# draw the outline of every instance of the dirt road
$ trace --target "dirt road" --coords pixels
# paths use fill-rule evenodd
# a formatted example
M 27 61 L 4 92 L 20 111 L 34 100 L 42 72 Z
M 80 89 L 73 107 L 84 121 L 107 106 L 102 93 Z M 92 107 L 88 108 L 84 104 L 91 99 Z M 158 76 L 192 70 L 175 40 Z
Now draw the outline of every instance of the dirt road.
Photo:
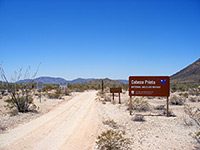
M 3 150 L 33 150 L 31 149 L 38 150 L 46 150 L 44 149 L 53 150 L 57 149 L 62 150 L 86 150 L 93 149 L 95 145 L 95 140 L 97 135 L 99 122 L 98 117 L 95 101 L 96 92 L 92 91 L 93 92 L 85 92 L 73 98 L 65 103 L 63 103 L 48 113 L 38 118 L 7 132 L 7 133 L 0 134 L 0 149 Z

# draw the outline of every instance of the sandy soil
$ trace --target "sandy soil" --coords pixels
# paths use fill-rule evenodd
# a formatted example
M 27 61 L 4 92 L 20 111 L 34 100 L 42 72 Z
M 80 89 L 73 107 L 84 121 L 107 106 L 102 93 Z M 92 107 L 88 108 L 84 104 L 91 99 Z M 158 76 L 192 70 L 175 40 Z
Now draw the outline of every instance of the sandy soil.
M 76 96 L 70 100 L 62 103 L 49 112 L 29 122 L 19 126 L 15 128 L 4 133 L 0 134 L 0 149 L 7 150 L 16 149 L 14 150 L 37 149 L 35 150 L 42 149 L 46 149 L 50 150 L 61 149 L 68 150 L 93 149 L 95 145 L 96 136 L 98 131 L 98 126 L 99 122 L 95 99 L 96 97 L 96 91 L 86 92 Z
M 198 128 L 192 120 L 185 114 L 184 110 L 184 106 L 169 105 L 170 110 L 177 116 L 175 117 L 168 117 L 160 115 L 162 111 L 154 111 L 153 107 L 160 105 L 166 105 L 166 99 L 159 99 L 157 98 L 147 99 L 152 108 L 151 110 L 146 112 L 141 112 L 133 111 L 132 115 L 129 114 L 128 106 L 127 102 L 129 98 L 127 93 L 121 95 L 122 105 L 118 104 L 118 97 L 115 97 L 115 104 L 112 102 L 107 102 L 103 104 L 100 101 L 98 104 L 98 112 L 103 120 L 114 120 L 117 124 L 118 128 L 113 130 L 122 130 L 126 132 L 125 136 L 129 138 L 132 142 L 127 146 L 131 149 L 144 150 L 166 150 L 164 149 L 171 150 L 189 150 L 196 149 L 196 147 L 200 147 L 198 146 L 194 138 L 190 135 L 198 131 Z M 133 119 L 136 114 L 140 114 L 144 116 L 144 121 L 142 122 L 133 121 Z M 99 131 L 99 135 L 103 131 L 113 128 L 108 125 L 102 123 L 101 126 L 102 127 Z M 200 108 L 200 102 L 188 102 L 187 100 L 186 104 Z M 184 120 L 194 123 L 190 126 L 185 125 Z
M 19 125 L 14 128 L 10 128 L 0 134 L 0 150 L 10 150 L 14 149 L 18 150 L 47 149 L 57 150 L 55 149 L 64 150 L 93 150 L 97 149 L 97 145 L 95 143 L 97 136 L 108 129 L 121 130 L 125 131 L 126 133 L 125 137 L 130 139 L 129 149 L 146 150 L 163 150 L 167 149 L 172 150 L 195 150 L 199 146 L 191 135 L 199 130 L 199 128 L 188 116 L 184 111 L 184 105 L 179 106 L 173 105 L 169 105 L 170 110 L 177 116 L 175 117 L 167 117 L 162 115 L 162 110 L 155 110 L 154 108 L 159 105 L 166 105 L 166 98 L 150 98 L 144 97 L 150 105 L 150 111 L 142 112 L 133 111 L 132 115 L 129 114 L 128 107 L 128 100 L 129 102 L 128 92 L 124 92 L 121 95 L 121 100 L 122 104 L 118 104 L 118 96 L 116 93 L 115 102 L 106 102 L 102 103 L 104 99 L 97 96 L 95 90 L 82 93 L 72 95 L 74 96 L 65 97 L 61 100 L 55 99 L 53 100 L 47 99 L 41 103 L 36 99 L 36 104 L 40 106 L 40 112 L 38 115 L 32 114 L 33 117 L 29 118 L 31 114 L 21 114 L 14 116 L 14 119 L 7 114 L 0 102 L 0 107 L 3 110 L 0 113 L 6 115 L 8 120 L 5 124 L 10 124 L 11 120 L 15 120 L 23 118 L 22 120 L 28 120 L 21 124 L 15 123 Z M 200 96 L 189 96 L 185 103 L 186 104 L 200 108 L 200 102 L 192 102 L 188 99 L 193 99 L 200 100 Z M 114 120 L 117 124 L 116 129 L 102 122 L 106 120 Z M 142 122 L 133 121 L 133 119 L 136 114 L 140 114 L 144 116 L 144 121 Z M 190 124 L 186 126 L 185 121 Z M 111 96 L 108 92 L 106 95 Z M 174 93 L 177 95 L 180 93 Z

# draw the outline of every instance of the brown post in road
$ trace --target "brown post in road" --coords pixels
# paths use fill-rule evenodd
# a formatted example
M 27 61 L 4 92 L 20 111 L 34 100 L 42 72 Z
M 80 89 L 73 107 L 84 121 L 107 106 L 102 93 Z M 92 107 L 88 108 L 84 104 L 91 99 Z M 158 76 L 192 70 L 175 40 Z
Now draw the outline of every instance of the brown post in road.
M 120 92 L 119 95 L 119 104 L 121 104 L 120 96 Z
M 113 94 L 113 102 L 114 100 L 114 92 Z

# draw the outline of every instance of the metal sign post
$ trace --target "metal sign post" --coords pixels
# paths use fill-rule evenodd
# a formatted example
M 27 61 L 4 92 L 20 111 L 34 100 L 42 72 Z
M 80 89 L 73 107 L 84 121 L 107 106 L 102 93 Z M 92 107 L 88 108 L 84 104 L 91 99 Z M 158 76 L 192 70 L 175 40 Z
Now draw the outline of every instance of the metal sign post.
M 131 96 L 145 96 L 162 97 L 167 97 L 167 116 L 169 116 L 169 111 L 168 98 L 170 94 L 170 77 L 166 76 L 130 76 L 129 79 L 129 94 L 130 98 L 131 99 Z M 130 113 L 131 115 L 131 111 L 130 109 Z M 131 104 L 131 101 L 130 99 L 130 102 Z M 131 106 L 130 108 L 131 110 Z

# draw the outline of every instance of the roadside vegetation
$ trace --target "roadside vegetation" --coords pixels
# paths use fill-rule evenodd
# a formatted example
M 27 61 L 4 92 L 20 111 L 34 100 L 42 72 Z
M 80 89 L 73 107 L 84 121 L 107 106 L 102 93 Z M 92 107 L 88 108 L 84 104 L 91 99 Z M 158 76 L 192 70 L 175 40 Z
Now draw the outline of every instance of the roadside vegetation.
M 200 109 L 196 107 L 192 107 L 188 105 L 187 104 L 184 108 L 185 113 L 193 120 L 198 127 L 199 128 L 197 132 L 193 133 L 193 137 L 200 145 Z
M 10 109 L 10 110 L 17 109 L 18 112 L 22 112 L 23 113 L 31 111 L 35 111 L 37 107 L 36 106 L 33 101 L 32 94 L 32 90 L 34 87 L 34 83 L 33 79 L 37 74 L 39 67 L 33 76 L 31 81 L 30 82 L 20 83 L 19 82 L 22 77 L 22 69 L 19 70 L 19 72 L 15 72 L 15 78 L 12 78 L 12 82 L 9 82 L 2 67 L 3 66 L 0 66 L 0 70 L 1 78 L 2 78 L 4 82 L 4 86 L 5 86 L 9 95 L 9 97 L 6 101 L 7 103 L 6 107 Z M 31 67 L 29 67 L 24 74 L 24 79 L 30 78 L 29 72 L 30 68 Z

